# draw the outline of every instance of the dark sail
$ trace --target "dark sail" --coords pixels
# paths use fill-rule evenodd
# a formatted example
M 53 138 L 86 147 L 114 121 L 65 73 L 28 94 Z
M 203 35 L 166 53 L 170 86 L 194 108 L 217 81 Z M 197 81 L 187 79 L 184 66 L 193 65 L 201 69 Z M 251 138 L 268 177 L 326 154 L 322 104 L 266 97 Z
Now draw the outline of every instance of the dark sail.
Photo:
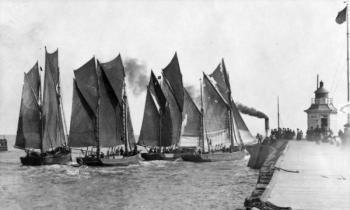
M 123 90 L 123 86 L 125 77 L 125 73 L 123 64 L 120 56 L 119 54 L 116 58 L 109 62 L 103 63 L 101 63 L 101 65 L 107 78 L 111 85 L 117 98 L 119 103 L 122 104 L 123 98 L 122 94 Z
M 100 147 L 111 147 L 122 144 L 121 138 L 123 133 L 122 120 L 122 115 L 123 114 L 119 113 L 120 105 L 118 108 L 118 102 L 114 92 L 110 84 L 104 71 L 100 67 L 99 61 L 97 65 L 97 69 L 99 84 L 99 97 L 100 97 L 98 118 L 99 120 L 99 135 Z
M 69 146 L 74 147 L 80 147 L 95 146 L 97 145 L 95 133 L 95 116 L 93 111 L 86 101 L 83 96 L 78 89 L 76 81 L 73 81 L 73 93 L 72 110 L 70 128 L 68 143 Z
M 204 124 L 205 132 L 207 140 L 211 141 L 212 146 L 219 144 L 225 144 L 229 145 L 231 143 L 229 133 L 230 126 L 229 125 L 229 111 L 228 107 L 223 98 L 209 79 L 207 75 L 203 74 L 203 98 L 204 120 Z
M 146 101 L 144 115 L 138 144 L 152 146 L 170 146 L 172 143 L 172 134 L 171 136 L 172 127 L 171 116 L 169 107 L 166 102 L 167 102 L 166 98 L 162 90 L 160 85 L 152 70 L 147 92 Z
M 171 130 L 167 131 L 170 135 L 169 136 L 169 145 L 173 145 L 178 143 L 180 139 L 181 132 L 182 118 L 182 114 L 176 101 L 175 95 L 171 89 L 171 88 L 166 78 L 163 78 L 162 87 L 163 92 L 166 98 L 170 114 L 170 120 L 163 123 L 163 128 L 167 124 L 169 125 L 170 121 L 172 126 L 167 126 Z M 182 91 L 183 93 L 183 88 Z
M 183 89 L 182 75 L 181 73 L 177 56 L 176 52 L 175 54 L 171 61 L 163 70 L 163 74 L 164 76 L 168 81 L 175 97 L 177 105 L 182 113 L 183 107 L 184 96 Z
M 225 69 L 223 67 L 223 63 L 220 63 L 217 67 L 213 72 L 213 73 L 209 75 L 209 76 L 213 78 L 215 82 L 215 84 L 217 88 L 220 92 L 224 98 L 227 104 L 229 103 L 230 93 L 230 87 L 227 73 Z
M 172 119 L 171 114 L 170 106 L 166 105 L 162 112 L 161 119 L 161 139 L 160 146 L 171 146 L 178 142 L 174 142 L 173 140 L 175 140 L 172 137 L 173 125 L 174 127 Z
M 27 148 L 41 149 L 41 128 L 40 109 L 39 105 L 40 79 L 38 63 L 36 63 L 28 73 L 24 75 L 24 82 L 22 91 L 22 95 L 20 109 L 16 139 L 15 146 L 22 149 Z
M 152 96 L 151 90 L 149 88 L 151 87 L 148 87 L 146 98 L 146 102 L 145 104 L 143 120 L 140 133 L 138 144 L 141 145 L 155 146 L 159 146 L 160 132 L 160 117 L 159 113 L 158 108 L 154 99 L 152 99 L 156 96 Z
M 148 84 L 148 89 L 150 90 L 161 109 L 164 109 L 167 101 L 165 96 L 159 83 L 156 77 L 153 72 L 154 71 L 151 71 L 151 75 L 149 85 Z
M 96 69 L 95 58 L 91 58 L 88 62 L 78 69 L 74 71 L 74 73 L 76 80 L 77 86 L 80 92 L 91 109 L 96 116 L 97 116 L 98 94 L 98 85 Z
M 182 116 L 182 129 L 179 146 L 198 146 L 199 144 L 199 139 L 202 134 L 201 133 L 201 113 L 200 111 L 185 88 L 184 89 L 184 104 Z
M 58 68 L 58 55 L 57 51 L 52 54 L 46 53 L 45 67 L 44 90 L 43 94 L 42 117 L 43 130 L 42 143 L 42 150 L 45 151 L 49 150 L 51 148 L 59 147 L 65 145 L 65 136 L 63 128 L 63 122 L 61 113 L 61 109 L 59 99 L 60 96 L 58 92 L 59 69 Z
M 129 143 L 130 145 L 134 145 L 136 142 L 135 138 L 134 131 L 131 118 L 130 111 L 129 107 L 128 100 L 126 100 L 127 112 L 127 121 L 128 137 Z

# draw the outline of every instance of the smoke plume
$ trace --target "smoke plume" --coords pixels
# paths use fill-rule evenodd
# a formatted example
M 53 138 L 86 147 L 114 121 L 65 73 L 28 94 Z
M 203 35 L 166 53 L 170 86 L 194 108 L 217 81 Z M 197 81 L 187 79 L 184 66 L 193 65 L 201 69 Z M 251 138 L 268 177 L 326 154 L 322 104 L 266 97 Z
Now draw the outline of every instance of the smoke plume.
M 133 94 L 138 95 L 145 91 L 148 81 L 147 72 L 147 68 L 145 63 L 138 60 L 139 59 L 131 58 L 126 58 L 124 62 L 124 67 L 128 84 L 128 87 L 132 90 Z
M 264 113 L 253 108 L 249 107 L 246 106 L 238 102 L 236 102 L 236 105 L 240 112 L 243 112 L 241 113 L 249 115 L 260 118 L 269 119 L 269 117 Z
M 243 112 L 241 113 L 245 114 L 260 118 L 264 118 L 265 120 L 265 127 L 266 133 L 269 129 L 269 117 L 264 113 L 253 108 L 249 107 L 246 106 L 238 102 L 236 102 L 236 105 L 240 112 Z

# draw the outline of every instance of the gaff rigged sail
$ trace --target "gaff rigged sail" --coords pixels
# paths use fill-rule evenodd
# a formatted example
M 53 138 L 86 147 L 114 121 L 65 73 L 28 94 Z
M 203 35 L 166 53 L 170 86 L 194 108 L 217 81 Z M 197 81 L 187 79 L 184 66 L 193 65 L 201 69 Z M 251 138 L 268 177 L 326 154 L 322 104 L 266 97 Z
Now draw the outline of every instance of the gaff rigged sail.
M 63 121 L 61 112 L 60 101 L 60 95 L 58 91 L 59 83 L 58 85 L 59 80 L 58 57 L 58 50 L 51 54 L 46 51 L 45 71 L 44 88 L 43 96 L 42 115 L 42 128 L 43 132 L 42 137 L 42 150 L 47 151 L 51 148 L 59 147 L 66 144 L 65 140 L 65 136 L 63 126 Z
M 255 142 L 255 139 L 251 134 L 248 128 L 242 118 L 231 95 L 231 88 L 229 80 L 229 76 L 228 74 L 223 59 L 222 61 L 210 76 L 214 79 L 216 87 L 225 99 L 227 102 L 231 102 L 230 107 L 231 105 L 231 112 L 233 116 L 232 127 L 233 125 L 233 133 L 235 138 L 239 143 L 248 144 L 252 142 Z
M 202 134 L 201 133 L 201 118 L 202 118 L 200 110 L 198 108 L 185 88 L 184 89 L 184 104 L 182 116 L 182 124 L 181 135 L 179 145 L 180 146 L 182 147 L 199 146 L 199 140 Z
M 227 105 L 224 99 L 216 89 L 214 85 L 211 82 L 207 75 L 203 74 L 203 107 L 204 111 L 203 115 L 204 119 L 205 139 L 210 142 L 212 146 L 219 145 L 219 144 L 230 145 L 231 143 L 229 131 L 230 127 L 229 120 L 229 110 Z
M 78 147 L 97 146 L 95 130 L 95 121 L 96 119 L 93 111 L 86 101 L 83 96 L 78 89 L 76 81 L 73 81 L 73 94 L 72 109 L 69 138 L 68 141 L 68 145 L 72 147 Z
M 162 71 L 164 76 L 167 80 L 169 84 L 172 89 L 176 102 L 181 113 L 183 109 L 184 98 L 183 87 L 182 76 L 177 56 L 176 52 L 175 54 L 171 61 Z
M 99 93 L 98 92 L 98 79 L 97 75 L 96 68 L 95 58 L 92 58 L 80 68 L 74 71 L 75 79 L 73 93 L 72 111 L 70 128 L 69 141 L 69 146 L 76 147 L 97 146 L 98 144 L 97 140 L 96 123 L 98 113 L 97 110 Z
M 41 149 L 41 121 L 39 100 L 40 94 L 40 82 L 39 67 L 37 62 L 29 72 L 24 74 L 24 81 L 22 93 L 19 118 L 15 145 L 17 148 L 24 149 L 26 148 Z
M 104 63 L 100 64 L 107 80 L 109 90 L 111 88 L 117 100 L 117 104 L 113 103 L 115 107 L 117 114 L 116 122 L 117 126 L 117 144 L 122 144 L 121 138 L 123 133 L 123 103 L 126 103 L 126 107 L 128 107 L 128 100 L 124 101 L 123 96 L 123 92 L 125 81 L 125 72 L 121 57 L 119 54 L 116 58 L 111 61 Z M 135 144 L 135 138 L 129 108 L 127 108 L 127 122 L 128 136 L 129 144 Z M 110 97 L 113 98 L 113 94 L 111 94 Z

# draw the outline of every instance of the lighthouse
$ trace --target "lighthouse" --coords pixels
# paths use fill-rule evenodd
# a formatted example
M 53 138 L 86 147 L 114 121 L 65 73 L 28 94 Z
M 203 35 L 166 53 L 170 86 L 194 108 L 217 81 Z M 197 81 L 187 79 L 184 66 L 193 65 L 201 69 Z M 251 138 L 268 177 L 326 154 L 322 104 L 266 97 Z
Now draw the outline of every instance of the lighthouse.
M 324 84 L 321 80 L 318 86 L 318 77 L 317 79 L 317 88 L 315 92 L 314 90 L 315 96 L 315 98 L 312 98 L 311 102 L 311 106 L 306 110 L 305 111 L 307 114 L 307 122 L 308 130 L 318 129 L 322 129 L 324 131 L 333 130 L 331 131 L 336 132 L 336 118 L 337 110 L 334 106 L 333 103 L 333 99 L 328 97 L 329 93 L 324 87 Z

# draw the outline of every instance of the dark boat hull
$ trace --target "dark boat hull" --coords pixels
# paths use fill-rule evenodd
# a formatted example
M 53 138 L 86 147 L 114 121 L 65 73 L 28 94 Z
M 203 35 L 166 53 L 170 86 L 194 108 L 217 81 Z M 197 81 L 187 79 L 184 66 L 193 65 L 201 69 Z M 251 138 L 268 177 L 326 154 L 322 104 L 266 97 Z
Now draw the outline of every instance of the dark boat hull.
M 173 161 L 177 159 L 181 158 L 181 154 L 179 153 L 141 153 L 141 157 L 146 161 L 162 160 L 169 161 Z
M 238 151 L 234 152 L 219 152 L 203 154 L 193 153 L 195 154 L 185 154 L 181 156 L 184 161 L 196 162 L 200 163 L 201 162 L 210 162 L 225 161 L 229 161 L 240 160 L 244 158 L 245 154 L 243 151 Z
M 139 154 L 136 155 L 124 157 L 119 158 L 119 157 L 112 159 L 114 158 L 106 158 L 86 157 L 79 157 L 76 159 L 78 164 L 82 165 L 95 166 L 126 166 L 135 164 L 139 164 L 140 158 Z
M 29 165 L 33 166 L 44 165 L 63 164 L 66 164 L 71 161 L 71 153 L 69 152 L 58 152 L 60 153 L 51 154 L 47 153 L 43 156 L 44 155 L 29 155 L 24 157 L 20 157 L 20 158 L 22 165 Z

